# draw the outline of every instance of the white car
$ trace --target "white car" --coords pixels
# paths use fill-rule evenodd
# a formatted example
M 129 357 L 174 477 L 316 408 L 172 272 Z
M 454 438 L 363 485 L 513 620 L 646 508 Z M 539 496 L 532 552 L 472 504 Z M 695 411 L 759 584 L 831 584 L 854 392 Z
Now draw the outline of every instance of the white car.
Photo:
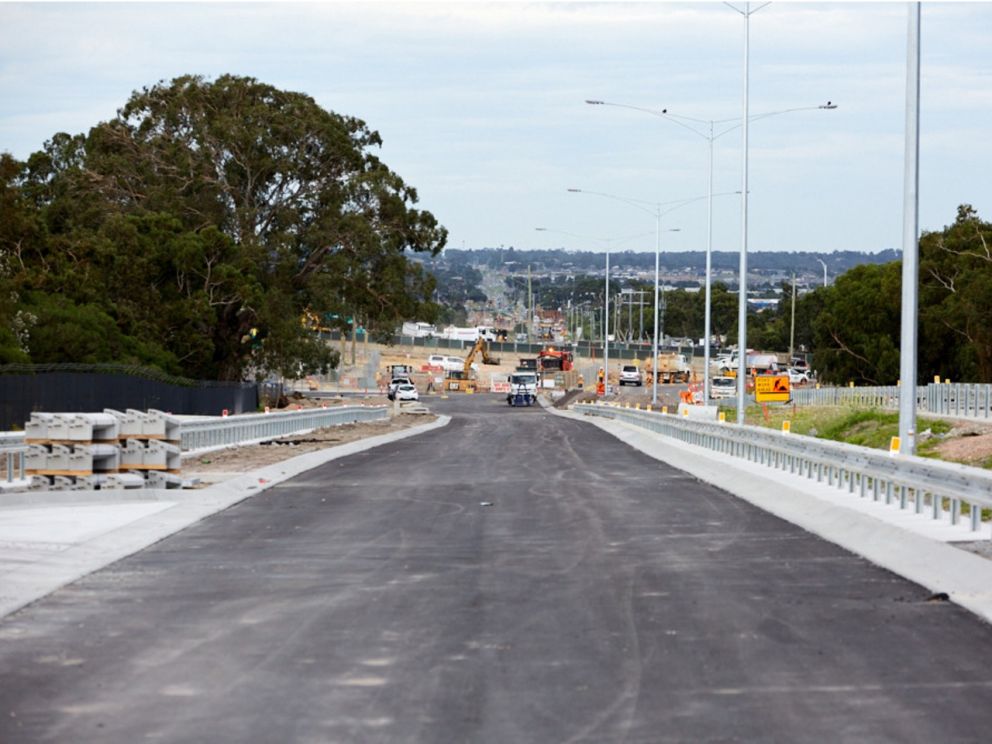
M 710 382 L 710 399 L 733 398 L 736 394 L 736 378 L 730 377 L 713 377 Z
M 395 393 L 395 399 L 401 401 L 419 401 L 419 394 L 415 386 L 411 384 L 405 383 L 397 386 Z
M 436 368 L 447 369 L 447 361 L 448 357 L 438 354 L 433 354 L 428 357 L 427 364 L 431 367 Z
M 400 386 L 407 385 L 412 386 L 412 382 L 409 378 L 403 377 L 397 377 L 390 381 L 387 390 L 387 398 L 391 400 L 395 399 L 397 391 Z
M 643 377 L 639 368 L 635 365 L 623 365 L 620 372 L 619 383 L 622 386 L 630 384 L 638 386 L 643 386 Z
M 791 385 L 804 385 L 809 383 L 810 379 L 807 371 L 796 368 L 789 368 L 788 373 Z

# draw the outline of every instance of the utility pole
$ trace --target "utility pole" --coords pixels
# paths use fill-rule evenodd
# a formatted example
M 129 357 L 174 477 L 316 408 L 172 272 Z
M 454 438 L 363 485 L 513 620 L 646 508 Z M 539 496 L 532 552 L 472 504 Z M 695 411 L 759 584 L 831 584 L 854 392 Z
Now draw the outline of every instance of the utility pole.
M 528 343 L 532 343 L 533 333 L 533 296 L 532 289 L 531 266 L 528 264 L 528 309 L 527 326 Z
M 795 312 L 796 296 L 796 277 L 793 271 L 792 280 L 792 291 L 791 314 L 790 339 L 789 350 L 789 365 L 791 366 L 794 353 Z
M 351 332 L 352 336 L 351 341 L 351 365 L 355 367 L 356 361 L 356 353 L 357 331 L 357 318 L 355 313 L 353 311 L 351 321 Z

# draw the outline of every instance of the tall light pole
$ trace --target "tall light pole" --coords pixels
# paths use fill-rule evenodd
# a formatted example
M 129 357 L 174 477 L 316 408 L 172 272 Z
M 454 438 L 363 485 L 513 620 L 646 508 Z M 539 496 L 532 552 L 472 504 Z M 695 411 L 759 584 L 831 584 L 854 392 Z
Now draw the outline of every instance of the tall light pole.
M 904 165 L 904 206 L 901 321 L 899 421 L 900 453 L 911 455 L 915 453 L 918 316 L 919 234 L 918 225 L 919 181 L 920 65 L 920 2 L 909 5 L 907 37 L 906 123 Z
M 827 264 L 821 259 L 817 258 L 816 260 L 822 265 L 823 269 L 823 286 L 826 287 L 828 283 L 827 268 Z
M 689 204 L 699 201 L 707 197 L 703 196 L 668 202 L 654 202 L 601 192 L 570 188 L 569 192 L 593 195 L 622 202 L 654 216 L 656 221 L 655 279 L 654 284 L 654 318 L 653 359 L 652 366 L 653 372 L 652 395 L 652 403 L 657 405 L 657 373 L 660 327 L 659 315 L 660 303 L 659 289 L 660 283 L 660 260 L 661 218 L 667 214 Z M 712 202 L 714 194 L 710 193 L 708 197 Z M 680 228 L 672 228 L 672 232 L 680 231 Z M 664 211 L 662 207 L 674 204 Z M 715 194 L 721 196 L 726 194 Z
M 575 234 L 570 232 L 543 227 L 536 227 L 535 231 L 557 233 L 585 240 L 595 240 L 605 244 L 606 250 L 605 281 L 603 320 L 604 357 L 605 389 L 609 393 L 609 346 L 608 342 L 609 332 L 609 283 L 610 261 L 610 245 L 615 242 L 622 242 L 639 237 L 643 237 L 646 233 L 641 233 L 621 238 L 597 238 Z
M 709 196 L 707 222 L 707 238 L 705 278 L 704 345 L 704 399 L 709 400 L 710 388 L 710 351 L 712 291 L 711 286 L 712 264 L 713 206 L 713 157 L 715 140 L 742 126 L 742 122 L 738 119 L 704 120 L 672 113 L 667 108 L 656 110 L 639 106 L 600 100 L 586 99 L 585 104 L 617 107 L 638 111 L 671 121 L 707 141 L 708 145 L 708 188 Z M 839 107 L 830 100 L 826 103 L 814 106 L 797 107 L 752 115 L 747 118 L 753 121 L 789 113 L 814 110 L 834 110 Z

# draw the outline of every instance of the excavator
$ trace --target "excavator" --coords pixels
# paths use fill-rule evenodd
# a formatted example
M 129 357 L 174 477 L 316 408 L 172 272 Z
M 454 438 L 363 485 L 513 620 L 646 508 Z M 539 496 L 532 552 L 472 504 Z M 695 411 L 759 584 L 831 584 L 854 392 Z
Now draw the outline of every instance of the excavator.
M 444 384 L 444 389 L 449 392 L 458 392 L 475 393 L 477 383 L 472 365 L 476 356 L 481 354 L 483 364 L 490 365 L 499 365 L 499 359 L 491 356 L 488 341 L 480 336 L 476 341 L 466 358 L 462 370 L 452 370 L 447 373 Z

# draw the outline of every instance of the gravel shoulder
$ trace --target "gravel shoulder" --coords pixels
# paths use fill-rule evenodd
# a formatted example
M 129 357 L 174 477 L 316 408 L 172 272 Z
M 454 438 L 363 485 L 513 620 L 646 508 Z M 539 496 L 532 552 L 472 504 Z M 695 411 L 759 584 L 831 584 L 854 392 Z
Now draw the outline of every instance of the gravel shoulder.
M 324 428 L 302 434 L 285 436 L 264 443 L 238 446 L 188 458 L 183 463 L 183 476 L 189 478 L 199 478 L 205 483 L 217 482 L 227 476 L 238 475 L 301 455 L 372 437 L 403 430 L 438 420 L 433 413 L 401 413 L 383 421 L 359 422 Z

